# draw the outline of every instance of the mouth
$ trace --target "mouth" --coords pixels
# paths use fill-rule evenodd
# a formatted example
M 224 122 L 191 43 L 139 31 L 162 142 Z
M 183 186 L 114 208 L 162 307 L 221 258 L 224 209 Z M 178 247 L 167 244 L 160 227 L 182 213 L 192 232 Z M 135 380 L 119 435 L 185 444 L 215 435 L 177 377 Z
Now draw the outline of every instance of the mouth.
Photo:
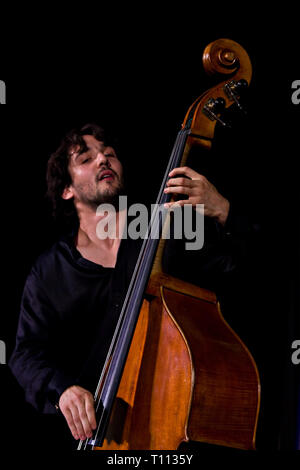
M 113 180 L 115 177 L 114 172 L 110 170 L 105 170 L 101 172 L 97 179 L 99 180 L 97 181 L 113 181 Z

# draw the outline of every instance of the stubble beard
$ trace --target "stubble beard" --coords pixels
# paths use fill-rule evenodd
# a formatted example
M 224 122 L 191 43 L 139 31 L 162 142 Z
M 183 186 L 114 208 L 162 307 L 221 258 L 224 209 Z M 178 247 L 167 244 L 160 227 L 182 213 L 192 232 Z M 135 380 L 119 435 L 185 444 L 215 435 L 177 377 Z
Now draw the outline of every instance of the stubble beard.
M 118 184 L 117 186 L 113 186 L 109 185 L 106 189 L 101 189 L 98 187 L 99 181 L 97 181 L 96 191 L 91 188 L 86 191 L 82 188 L 78 187 L 77 190 L 80 195 L 81 202 L 96 210 L 99 205 L 104 204 L 111 204 L 117 210 L 119 206 L 119 196 L 124 195 L 125 193 L 125 187 L 124 182 L 122 177 L 119 177 Z

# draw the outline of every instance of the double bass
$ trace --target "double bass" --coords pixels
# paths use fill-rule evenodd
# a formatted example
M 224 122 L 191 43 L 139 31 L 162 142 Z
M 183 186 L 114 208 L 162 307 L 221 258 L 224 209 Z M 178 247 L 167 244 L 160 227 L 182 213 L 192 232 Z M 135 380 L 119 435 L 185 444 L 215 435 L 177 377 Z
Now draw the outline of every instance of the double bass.
M 182 442 L 196 441 L 244 449 L 254 449 L 260 399 L 260 384 L 258 371 L 253 357 L 243 342 L 227 323 L 222 315 L 219 302 L 215 293 L 172 276 L 164 272 L 162 260 L 165 240 L 160 237 L 145 237 L 128 290 L 95 394 L 95 406 L 98 426 L 92 438 L 80 442 L 78 449 L 105 450 L 176 450 Z M 240 107 L 239 99 L 242 89 L 250 84 L 252 71 L 251 63 L 247 53 L 238 43 L 228 39 L 219 39 L 206 46 L 203 55 L 203 64 L 207 74 L 218 76 L 219 82 L 196 99 L 187 112 L 170 157 L 157 199 L 157 206 L 162 207 L 171 197 L 163 192 L 170 170 L 184 165 L 193 146 L 207 150 L 211 148 L 217 121 L 223 126 L 222 111 L 233 105 Z M 169 221 L 167 208 L 162 216 L 152 217 L 149 230 L 161 232 Z

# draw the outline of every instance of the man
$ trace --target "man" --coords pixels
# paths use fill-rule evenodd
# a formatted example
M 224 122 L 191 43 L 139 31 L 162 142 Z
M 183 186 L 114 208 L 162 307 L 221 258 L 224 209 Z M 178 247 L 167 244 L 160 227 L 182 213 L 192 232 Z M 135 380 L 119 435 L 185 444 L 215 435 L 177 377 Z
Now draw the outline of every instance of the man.
M 93 395 L 118 317 L 130 278 L 137 258 L 140 241 L 115 238 L 99 239 L 96 232 L 97 225 L 103 216 L 95 213 L 101 203 L 109 203 L 117 207 L 117 198 L 125 192 L 122 164 L 112 144 L 101 128 L 95 125 L 87 125 L 79 130 L 71 131 L 63 140 L 59 148 L 51 157 L 48 164 L 48 194 L 51 198 L 56 213 L 67 215 L 73 222 L 73 230 L 61 239 L 37 259 L 26 281 L 23 295 L 15 349 L 10 360 L 10 367 L 25 391 L 26 400 L 43 413 L 55 413 L 58 408 L 65 418 L 74 438 L 83 440 L 92 436 L 96 423 Z M 218 234 L 210 246 L 208 241 L 197 259 L 197 275 L 207 273 L 213 277 L 235 269 L 232 253 L 220 253 L 228 232 L 230 213 L 230 204 L 206 178 L 188 167 L 173 169 L 164 192 L 177 197 L 176 204 L 204 204 L 204 214 Z M 126 213 L 116 211 L 116 224 L 121 233 L 124 226 Z M 180 195 L 186 195 L 188 199 L 182 199 Z M 169 208 L 176 202 L 169 202 Z

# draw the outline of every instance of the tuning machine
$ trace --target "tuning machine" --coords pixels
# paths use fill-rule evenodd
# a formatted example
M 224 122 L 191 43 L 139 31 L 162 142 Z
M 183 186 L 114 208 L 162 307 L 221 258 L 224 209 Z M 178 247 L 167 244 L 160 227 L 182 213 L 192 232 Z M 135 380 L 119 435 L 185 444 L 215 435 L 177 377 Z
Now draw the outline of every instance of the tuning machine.
M 230 101 L 234 101 L 241 112 L 242 111 L 245 115 L 246 113 L 245 109 L 242 106 L 240 102 L 240 98 L 243 92 L 248 86 L 248 82 L 244 79 L 239 79 L 241 80 L 237 81 L 232 80 L 228 82 L 224 85 L 224 91 Z
M 205 104 L 203 108 L 203 112 L 211 121 L 217 120 L 222 126 L 226 127 L 230 127 L 230 125 L 222 119 L 221 119 L 220 115 L 225 109 L 225 107 L 226 103 L 224 99 L 225 98 L 219 97 L 215 99 L 214 98 L 210 98 Z

